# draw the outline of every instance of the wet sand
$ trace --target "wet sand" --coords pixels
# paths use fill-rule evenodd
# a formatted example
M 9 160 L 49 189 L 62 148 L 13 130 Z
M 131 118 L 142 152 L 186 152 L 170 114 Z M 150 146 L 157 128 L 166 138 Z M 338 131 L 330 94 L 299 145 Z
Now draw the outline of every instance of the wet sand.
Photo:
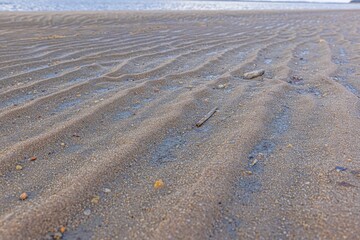
M 300 12 L 198 12 L 128 13 L 124 12 L 94 13 L 1 13 L 0 20 L 0 239 L 122 239 L 357 239 L 360 233 L 360 80 L 360 40 L 360 11 L 304 11 Z M 264 75 L 253 79 L 244 79 L 244 72 L 265 69 Z M 217 110 L 200 128 L 195 124 L 216 106 Z M 25 192 L 28 198 L 20 201 L 20 195 Z

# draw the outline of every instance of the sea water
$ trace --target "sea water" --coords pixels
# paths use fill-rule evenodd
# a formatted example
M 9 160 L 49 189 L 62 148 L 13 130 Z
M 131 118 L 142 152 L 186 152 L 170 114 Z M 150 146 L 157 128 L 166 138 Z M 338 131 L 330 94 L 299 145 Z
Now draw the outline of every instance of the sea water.
M 226 1 L 217 1 L 165 0 L 0 0 L 0 11 L 91 11 L 114 10 L 274 10 L 278 9 L 289 10 L 312 9 L 360 9 L 360 4 L 338 3 L 310 3 L 288 2 L 262 2 Z

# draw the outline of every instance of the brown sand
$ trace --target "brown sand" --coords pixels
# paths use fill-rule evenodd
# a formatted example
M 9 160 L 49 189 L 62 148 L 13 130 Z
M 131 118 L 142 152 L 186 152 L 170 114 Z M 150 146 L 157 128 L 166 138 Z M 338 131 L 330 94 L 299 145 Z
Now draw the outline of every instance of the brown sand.
M 38 239 L 58 237 L 62 231 L 64 239 L 324 239 L 359 239 L 360 231 L 360 44 L 360 11 L 285 12 L 97 13 L 26 14 L 0 13 L 0 239 Z M 242 78 L 244 72 L 265 69 L 264 76 L 249 80 Z M 215 106 L 219 110 L 199 128 L 194 125 Z M 27 199 L 19 200 L 23 192 L 27 192 Z

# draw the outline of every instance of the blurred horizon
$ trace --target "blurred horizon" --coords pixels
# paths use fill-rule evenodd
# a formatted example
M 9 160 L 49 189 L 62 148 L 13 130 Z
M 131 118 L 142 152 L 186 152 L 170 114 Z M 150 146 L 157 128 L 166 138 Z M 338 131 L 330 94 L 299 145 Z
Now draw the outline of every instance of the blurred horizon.
M 10 0 L 2 1 L 0 0 L 0 11 L 95 11 L 128 10 L 290 10 L 313 9 L 360 9 L 360 4 L 350 4 L 348 0 L 297 0 L 249 0 L 245 1 L 235 0 L 38 0 L 34 1 L 28 0 Z

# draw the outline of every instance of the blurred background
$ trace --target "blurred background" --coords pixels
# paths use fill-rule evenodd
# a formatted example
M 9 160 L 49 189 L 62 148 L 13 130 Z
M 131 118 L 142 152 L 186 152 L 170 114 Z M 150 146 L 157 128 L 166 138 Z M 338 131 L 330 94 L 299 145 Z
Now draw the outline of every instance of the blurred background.
M 8 0 L 2 1 L 0 0 L 0 11 L 90 11 L 113 10 L 265 10 L 282 9 L 286 10 L 297 9 L 349 9 L 360 8 L 360 4 L 353 3 L 349 3 L 349 0 L 286 0 L 269 1 L 267 0 L 249 0 L 245 1 L 227 0 L 219 0 L 215 1 L 209 0 L 205 1 L 201 0 L 194 1 L 190 0 Z

